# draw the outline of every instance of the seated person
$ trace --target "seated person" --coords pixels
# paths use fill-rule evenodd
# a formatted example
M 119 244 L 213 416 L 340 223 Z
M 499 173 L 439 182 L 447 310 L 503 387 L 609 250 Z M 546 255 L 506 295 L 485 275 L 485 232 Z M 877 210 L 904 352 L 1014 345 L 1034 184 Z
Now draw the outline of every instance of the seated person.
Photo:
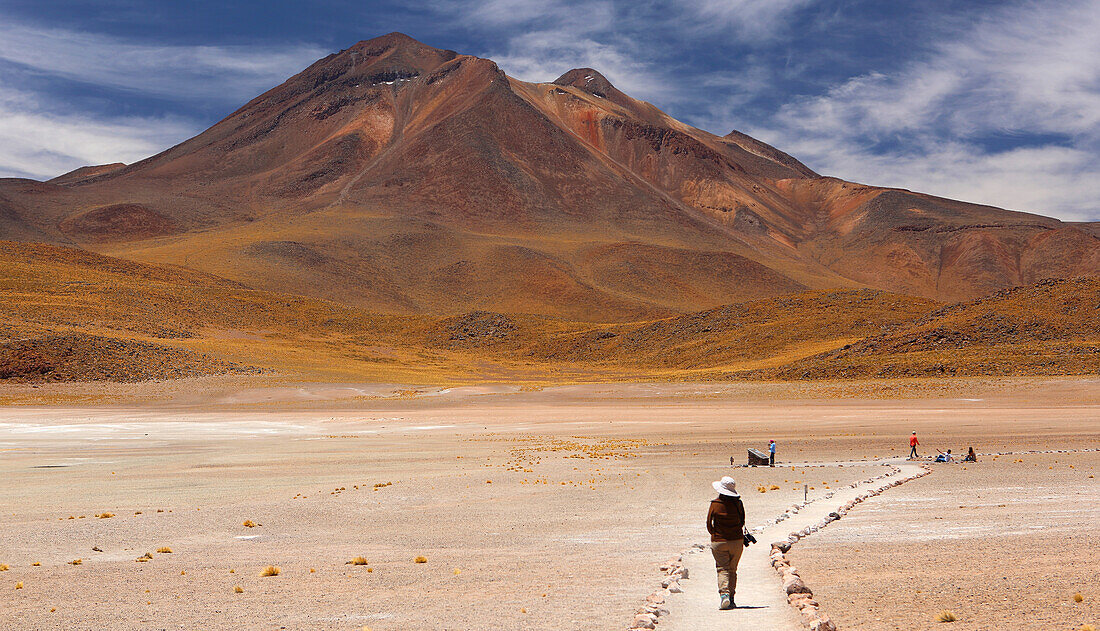
M 945 453 L 941 453 L 935 458 L 934 462 L 944 462 L 948 463 L 952 462 L 952 454 L 950 449 Z
M 974 451 L 973 447 L 969 447 L 968 454 L 964 457 L 963 462 L 976 462 L 976 455 Z

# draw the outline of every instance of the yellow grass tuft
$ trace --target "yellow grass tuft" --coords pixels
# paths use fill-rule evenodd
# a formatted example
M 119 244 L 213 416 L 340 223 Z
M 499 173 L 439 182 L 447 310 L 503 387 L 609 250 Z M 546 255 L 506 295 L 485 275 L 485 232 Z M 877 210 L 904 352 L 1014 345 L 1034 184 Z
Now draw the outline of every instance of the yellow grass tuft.
M 181 576 L 186 575 L 186 571 L 185 570 L 181 570 L 180 576 L 181 574 Z
M 458 568 L 454 568 L 453 572 L 454 576 L 457 576 L 461 574 L 461 570 Z
M 356 556 L 349 561 L 344 564 L 360 565 L 360 566 L 364 565 L 368 565 L 368 560 L 361 556 Z
M 1089 624 L 1084 624 L 1080 627 L 1080 631 L 1095 631 L 1095 627 L 1093 625 Z
M 238 594 L 243 593 L 243 589 L 240 585 L 236 585 L 233 589 L 234 593 Z
M 173 552 L 171 548 L 166 546 L 161 547 L 157 548 L 156 552 L 159 553 L 171 553 Z
M 369 573 L 373 573 L 373 568 L 369 567 L 368 567 L 366 571 Z
M 39 562 L 34 562 L 33 561 L 32 566 L 36 567 L 41 566 L 41 563 Z
M 235 574 L 235 569 L 230 568 L 229 573 L 233 574 L 234 572 Z
M 939 622 L 944 623 L 957 621 L 957 616 L 953 612 L 948 610 L 945 610 L 940 612 L 936 618 L 936 621 Z
M 769 490 L 780 490 L 780 488 L 778 485 L 774 485 L 774 484 L 769 486 Z
M 1074 594 L 1073 598 L 1074 602 L 1078 603 L 1082 602 L 1084 598 L 1082 594 L 1078 592 Z
M 310 572 L 311 574 L 316 572 L 315 568 L 310 568 Z
M 280 574 L 281 570 L 278 566 L 269 565 L 262 570 L 260 574 L 261 577 L 266 577 L 277 576 Z
M 0 571 L 5 571 L 9 570 L 9 566 L 6 564 L 0 564 Z
M 73 565 L 81 565 L 82 563 L 82 558 L 78 558 L 68 562 L 68 564 Z
M 98 518 L 104 519 L 113 517 L 116 515 L 113 513 L 108 512 L 105 512 L 95 515 Z
M 250 519 L 246 519 L 242 524 L 244 527 L 251 528 L 257 527 L 259 524 Z
M 416 556 L 413 562 L 418 564 L 427 563 L 427 561 L 426 557 L 422 556 Z
M 21 581 L 17 581 L 15 585 L 15 589 L 23 589 L 24 585 L 25 584 Z

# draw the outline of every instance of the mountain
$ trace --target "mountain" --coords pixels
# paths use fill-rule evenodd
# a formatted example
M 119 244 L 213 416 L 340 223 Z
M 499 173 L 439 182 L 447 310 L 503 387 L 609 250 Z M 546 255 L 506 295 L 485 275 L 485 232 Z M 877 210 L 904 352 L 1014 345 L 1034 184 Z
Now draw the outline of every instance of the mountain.
M 1100 228 L 895 189 L 878 188 L 820 176 L 789 155 L 736 131 L 722 137 L 695 129 L 620 91 L 593 68 L 572 69 L 551 83 L 528 83 L 506 76 L 492 61 L 427 46 L 395 32 L 330 55 L 248 103 L 199 135 L 145 161 L 82 168 L 49 181 L 0 180 L 0 239 L 72 246 L 149 264 L 185 266 L 257 289 L 326 299 L 381 313 L 446 315 L 476 311 L 540 314 L 572 320 L 619 321 L 650 319 L 813 290 L 871 288 L 948 302 L 966 300 L 1049 277 L 1100 275 Z

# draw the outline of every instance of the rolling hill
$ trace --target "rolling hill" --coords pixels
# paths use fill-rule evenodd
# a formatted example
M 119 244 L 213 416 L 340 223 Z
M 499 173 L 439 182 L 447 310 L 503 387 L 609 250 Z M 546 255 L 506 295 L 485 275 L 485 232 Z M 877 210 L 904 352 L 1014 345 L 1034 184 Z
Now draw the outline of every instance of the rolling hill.
M 1000 292 L 979 300 L 948 305 L 921 298 L 866 289 L 817 291 L 757 300 L 664 318 L 621 323 L 599 324 L 534 315 L 475 312 L 455 316 L 379 315 L 354 306 L 295 295 L 250 289 L 238 283 L 185 268 L 150 265 L 52 245 L 0 241 L 0 382 L 129 381 L 211 375 L 250 375 L 261 380 L 377 381 L 386 383 L 553 382 L 570 381 L 724 379 L 814 379 L 1037 374 L 1100 374 L 1100 279 L 1057 280 Z

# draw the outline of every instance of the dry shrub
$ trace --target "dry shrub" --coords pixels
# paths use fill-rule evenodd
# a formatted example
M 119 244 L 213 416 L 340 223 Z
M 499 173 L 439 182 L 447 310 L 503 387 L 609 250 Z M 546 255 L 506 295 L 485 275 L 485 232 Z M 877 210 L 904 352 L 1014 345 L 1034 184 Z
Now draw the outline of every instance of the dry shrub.
M 422 556 L 418 556 L 414 559 L 414 563 L 420 564 L 424 563 L 428 563 L 426 557 Z
M 15 585 L 15 589 L 23 589 L 24 585 L 25 584 L 21 581 L 18 581 Z
M 267 566 L 261 571 L 260 576 L 265 577 L 278 576 L 282 570 L 279 567 L 272 565 Z
M 102 512 L 104 513 L 97 514 L 96 517 L 99 518 L 104 519 L 114 517 L 115 515 L 114 513 L 106 512 Z
M 166 546 L 161 547 L 157 548 L 156 552 L 159 553 L 171 553 L 173 552 L 171 548 Z
M 82 563 L 82 558 L 78 558 L 68 562 L 68 564 L 73 565 L 81 565 Z
M 241 524 L 245 527 L 249 528 L 253 528 L 256 527 L 260 524 L 258 524 L 252 520 L 248 519 Z
M 1078 592 L 1078 593 L 1074 594 L 1073 598 L 1074 602 L 1079 603 L 1083 602 L 1084 598 L 1082 594 Z
M 34 562 L 33 561 L 32 566 L 36 567 L 41 566 L 41 563 L 39 562 Z
M 945 610 L 940 612 L 936 618 L 936 621 L 942 623 L 953 622 L 958 620 L 957 616 L 953 612 L 948 610 Z
M 774 485 L 770 485 L 769 490 L 780 490 L 780 487 L 777 485 L 772 484 Z
M 368 560 L 361 556 L 357 556 L 344 564 L 360 565 L 358 566 L 368 565 Z
M 0 571 L 5 571 L 9 570 L 9 566 L 6 564 L 0 564 Z
M 243 589 L 240 585 L 236 585 L 233 589 L 234 593 L 238 594 L 243 593 Z

